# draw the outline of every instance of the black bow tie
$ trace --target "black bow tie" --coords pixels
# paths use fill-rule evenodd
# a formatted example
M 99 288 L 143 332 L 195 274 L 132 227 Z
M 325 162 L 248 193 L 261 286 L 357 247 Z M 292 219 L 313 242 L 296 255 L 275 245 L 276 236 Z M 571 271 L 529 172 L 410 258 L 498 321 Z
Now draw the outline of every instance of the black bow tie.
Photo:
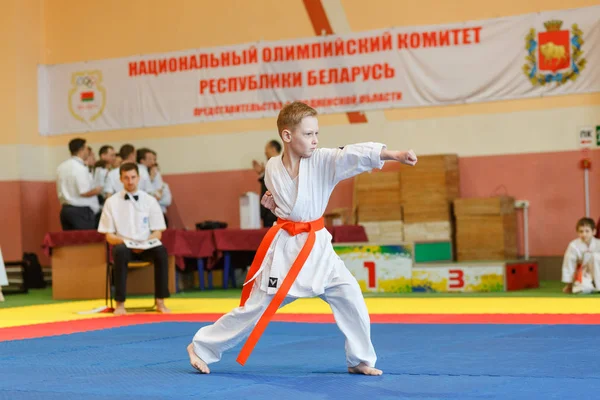
M 124 199 L 126 200 L 130 200 L 130 196 L 132 196 L 136 202 L 137 200 L 138 202 L 139 196 L 137 195 L 133 195 L 125 194 Z

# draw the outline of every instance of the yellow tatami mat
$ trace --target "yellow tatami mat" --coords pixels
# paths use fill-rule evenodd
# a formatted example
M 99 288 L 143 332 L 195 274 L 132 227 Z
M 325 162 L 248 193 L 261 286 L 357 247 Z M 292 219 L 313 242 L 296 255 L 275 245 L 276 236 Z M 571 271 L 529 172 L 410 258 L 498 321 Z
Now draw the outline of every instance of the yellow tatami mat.
M 600 314 L 600 302 L 594 298 L 521 298 L 375 298 L 366 298 L 366 303 L 371 314 Z M 63 321 L 69 321 L 90 318 L 109 318 L 114 316 L 106 313 L 78 314 L 78 312 L 91 310 L 104 305 L 104 300 L 91 300 L 62 303 L 0 309 L 0 328 Z M 236 307 L 240 303 L 238 299 L 203 298 L 205 299 L 170 299 L 167 304 L 173 313 L 186 314 L 223 314 Z M 293 314 L 330 314 L 331 310 L 327 304 L 316 297 L 315 299 L 300 299 L 278 311 L 278 313 Z M 152 299 L 132 299 L 127 301 L 127 307 L 140 307 L 152 305 Z

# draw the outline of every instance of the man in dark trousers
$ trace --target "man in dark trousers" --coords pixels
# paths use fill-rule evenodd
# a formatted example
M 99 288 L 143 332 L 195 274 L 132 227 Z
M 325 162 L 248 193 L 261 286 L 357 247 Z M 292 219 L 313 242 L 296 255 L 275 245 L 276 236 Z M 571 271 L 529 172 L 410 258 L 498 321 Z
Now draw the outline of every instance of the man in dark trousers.
M 150 243 L 153 239 L 160 240 L 163 232 L 166 228 L 162 211 L 156 198 L 137 188 L 140 180 L 138 166 L 133 163 L 126 163 L 121 165 L 119 171 L 124 189 L 116 193 L 106 200 L 100 221 L 98 232 L 105 233 L 107 242 L 113 246 L 113 252 L 115 279 L 115 299 L 117 303 L 114 313 L 118 315 L 126 314 L 125 306 L 128 263 L 135 260 L 151 261 L 154 265 L 155 299 L 157 310 L 164 313 L 170 312 L 163 300 L 169 296 L 168 283 L 168 257 L 165 247 L 160 245 L 143 250 L 128 247 L 124 241 Z
M 96 229 L 96 219 L 95 215 L 99 212 L 100 207 L 97 195 L 101 193 L 102 187 L 95 187 L 92 177 L 86 164 L 89 155 L 89 151 L 85 139 L 76 138 L 69 141 L 69 150 L 72 156 L 60 164 L 57 169 L 58 178 L 56 183 L 58 199 L 62 206 L 60 214 L 60 219 L 63 230 L 92 230 Z
M 265 164 L 257 161 L 253 159 L 253 168 L 259 176 L 258 180 L 261 185 L 261 199 L 267 190 L 264 179 Z M 281 152 L 281 144 L 276 140 L 272 140 L 266 144 L 265 149 L 265 154 L 267 161 L 272 157 L 278 156 Z M 277 217 L 268 209 L 261 205 L 260 207 L 261 217 L 264 227 L 271 227 L 277 221 Z

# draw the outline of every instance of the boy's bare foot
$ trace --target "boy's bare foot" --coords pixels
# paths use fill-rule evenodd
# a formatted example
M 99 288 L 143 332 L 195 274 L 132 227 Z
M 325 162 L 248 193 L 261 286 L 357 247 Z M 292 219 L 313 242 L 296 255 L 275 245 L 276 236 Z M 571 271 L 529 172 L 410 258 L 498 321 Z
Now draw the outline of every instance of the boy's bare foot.
M 563 288 L 563 292 L 566 293 L 572 293 L 572 284 L 568 284 Z
M 164 299 L 156 299 L 155 304 L 156 302 L 156 308 L 158 312 L 163 313 L 170 313 L 171 311 L 170 309 L 166 307 L 164 303 Z
M 203 374 L 209 374 L 210 370 L 205 362 L 196 355 L 193 348 L 193 344 L 189 344 L 187 347 L 188 354 L 190 358 L 190 364 L 197 370 Z
M 123 302 L 117 302 L 113 314 L 116 315 L 126 315 L 127 313 L 126 309 L 125 308 L 125 303 Z
M 350 367 L 348 368 L 348 372 L 352 374 L 361 374 L 366 375 L 377 376 L 382 375 L 383 371 L 366 365 L 366 364 L 361 362 L 360 364 L 354 367 Z

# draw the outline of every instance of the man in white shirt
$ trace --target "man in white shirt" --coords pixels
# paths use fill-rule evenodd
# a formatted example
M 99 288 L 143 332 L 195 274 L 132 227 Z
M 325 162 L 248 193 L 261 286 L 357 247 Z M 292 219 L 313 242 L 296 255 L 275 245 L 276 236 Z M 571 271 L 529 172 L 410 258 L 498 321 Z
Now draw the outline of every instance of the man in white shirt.
M 119 168 L 123 161 L 122 157 L 121 157 L 120 153 L 116 153 L 115 156 L 114 160 L 112 164 L 112 168 Z
M 265 146 L 265 154 L 267 161 L 281 154 L 281 144 L 276 140 L 270 140 Z M 258 160 L 253 160 L 252 164 L 255 171 L 259 176 L 258 180 L 261 185 L 261 198 L 263 197 L 267 190 L 264 179 L 265 168 L 265 164 L 257 161 Z M 272 227 L 277 220 L 277 217 L 269 210 L 261 204 L 260 207 L 260 212 L 264 227 Z
M 115 193 L 123 190 L 123 185 L 121 181 L 120 172 L 117 167 L 109 172 L 106 178 L 103 191 L 104 189 L 105 199 Z M 129 163 L 136 163 L 136 152 L 134 146 L 130 144 L 126 144 L 120 147 L 119 155 L 122 159 L 122 164 Z
M 88 156 L 88 150 L 85 139 L 77 138 L 69 141 L 69 149 L 72 157 L 60 164 L 57 170 L 57 193 L 59 201 L 62 206 L 60 217 L 62 228 L 64 230 L 92 230 L 96 228 L 96 221 L 95 214 L 99 212 L 99 204 L 97 196 L 102 191 L 102 187 L 94 187 L 93 181 L 86 163 Z
M 137 160 L 138 166 L 140 173 L 140 180 L 139 189 L 151 194 L 159 200 L 160 200 L 160 196 L 156 193 L 154 191 L 153 185 L 150 179 L 149 173 L 149 169 L 156 163 L 156 158 L 155 153 L 151 150 L 147 148 L 137 149 Z M 159 185 L 162 185 L 162 178 L 159 177 L 160 181 Z
M 149 172 L 150 178 L 152 184 L 154 196 L 158 201 L 163 213 L 167 227 L 168 227 L 168 220 L 166 215 L 167 211 L 167 207 L 171 206 L 172 200 L 172 196 L 169 185 L 163 181 L 160 175 L 158 164 L 156 164 L 149 168 Z
M 96 185 L 104 187 L 108 173 L 112 168 L 112 167 L 115 162 L 116 153 L 113 147 L 109 145 L 105 145 L 100 148 L 99 153 L 100 160 L 95 164 L 94 169 L 94 180 Z
M 93 174 L 94 185 L 104 188 L 107 178 L 109 172 L 113 167 L 115 160 L 116 153 L 113 147 L 109 145 L 103 145 L 99 151 L 99 161 L 94 163 Z M 104 192 L 98 195 L 100 207 L 101 210 L 105 200 Z M 100 215 L 98 212 L 96 226 L 98 226 Z
M 113 251 L 115 282 L 115 299 L 117 303 L 114 314 L 121 315 L 126 313 L 125 306 L 127 273 L 128 263 L 133 260 L 145 260 L 154 263 L 155 299 L 157 311 L 165 313 L 171 311 L 164 305 L 164 299 L 170 296 L 168 288 L 168 257 L 165 247 L 161 245 L 145 250 L 133 250 L 127 247 L 124 240 L 129 240 L 137 242 L 145 242 L 152 239 L 161 239 L 162 233 L 166 228 L 165 223 L 161 209 L 156 199 L 150 195 L 138 189 L 139 175 L 137 164 L 127 163 L 120 166 L 121 179 L 124 189 L 106 200 L 100 221 L 98 232 L 105 233 L 107 242 L 113 246 Z
M 86 160 L 85 158 L 85 163 L 93 177 L 93 170 L 95 166 L 96 162 L 96 159 L 92 148 L 88 144 L 87 148 L 88 152 L 86 153 L 88 154 Z
M 156 174 L 155 178 L 151 177 L 151 181 L 154 188 L 158 187 L 159 188 L 162 186 L 164 182 L 163 183 L 162 175 L 159 168 L 157 168 L 156 170 Z M 157 154 L 154 150 L 150 150 L 154 157 L 153 158 L 153 165 L 158 167 L 158 161 Z M 161 199 L 156 196 L 159 201 L 160 204 L 160 200 Z M 150 173 L 150 167 L 148 167 L 149 171 Z

